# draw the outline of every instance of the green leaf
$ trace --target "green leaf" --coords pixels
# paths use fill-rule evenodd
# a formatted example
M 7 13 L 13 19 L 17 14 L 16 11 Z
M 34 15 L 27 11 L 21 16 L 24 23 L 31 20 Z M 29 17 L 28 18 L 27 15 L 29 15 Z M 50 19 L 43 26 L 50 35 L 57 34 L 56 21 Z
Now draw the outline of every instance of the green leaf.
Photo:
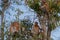
M 49 24 L 50 31 L 51 30 L 55 29 L 55 24 L 53 23 L 51 24 Z
M 1 16 L 2 12 L 0 9 L 0 14 Z

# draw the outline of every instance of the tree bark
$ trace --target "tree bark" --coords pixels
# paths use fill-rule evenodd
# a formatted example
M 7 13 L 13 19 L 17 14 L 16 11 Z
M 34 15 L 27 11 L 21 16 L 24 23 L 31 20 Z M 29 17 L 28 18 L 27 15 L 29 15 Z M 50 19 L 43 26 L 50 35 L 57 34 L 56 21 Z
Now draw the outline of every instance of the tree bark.
M 49 13 L 48 12 L 47 17 L 48 23 L 47 21 L 48 25 L 47 23 L 48 28 L 47 31 L 47 40 L 50 40 L 51 31 L 50 26 L 51 21 L 50 23 L 51 19 L 50 21 L 50 16 L 53 16 Z
M 3 23 L 4 17 L 4 12 L 2 12 L 1 18 L 1 22 L 2 30 L 1 28 L 2 32 L 2 40 L 4 40 L 4 21 Z
M 41 34 L 42 34 L 42 40 L 47 40 L 47 31 L 46 27 L 47 29 L 46 24 L 46 19 L 47 19 L 45 15 L 44 17 L 45 13 L 44 15 L 40 16 L 42 15 L 37 15 L 39 19 L 39 21 L 43 31 Z M 41 19 L 41 17 L 42 17 L 42 18 Z
M 2 40 L 4 40 L 4 25 L 5 27 L 4 22 L 5 24 L 4 19 L 4 12 L 8 6 L 8 0 L 3 0 L 3 4 L 2 2 L 3 5 L 1 17 L 1 21 L 2 31 Z

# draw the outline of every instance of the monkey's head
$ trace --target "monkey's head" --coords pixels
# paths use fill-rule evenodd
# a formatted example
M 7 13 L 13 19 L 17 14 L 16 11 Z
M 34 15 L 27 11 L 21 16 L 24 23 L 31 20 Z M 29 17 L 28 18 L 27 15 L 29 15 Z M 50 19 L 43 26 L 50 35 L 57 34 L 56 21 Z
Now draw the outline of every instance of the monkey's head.
M 19 32 L 20 28 L 21 28 L 19 24 L 19 22 L 12 22 L 10 27 L 10 31 L 11 33 L 18 32 Z
M 38 22 L 35 22 L 35 24 L 38 24 Z
M 14 22 L 10 25 L 15 26 L 17 26 L 15 27 L 19 26 L 19 23 L 18 22 Z
M 34 26 L 37 27 L 38 27 L 38 22 L 35 22 Z

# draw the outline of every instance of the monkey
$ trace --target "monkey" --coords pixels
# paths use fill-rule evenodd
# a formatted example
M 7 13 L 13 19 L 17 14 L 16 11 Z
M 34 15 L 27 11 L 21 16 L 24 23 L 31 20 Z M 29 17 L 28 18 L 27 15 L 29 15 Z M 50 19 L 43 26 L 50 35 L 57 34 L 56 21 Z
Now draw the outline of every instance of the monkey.
M 12 24 L 11 22 L 10 29 L 10 33 L 13 34 L 14 37 L 17 33 L 18 35 L 18 33 L 21 29 L 22 28 L 18 25 L 21 25 L 17 22 L 13 22 Z
M 35 22 L 32 28 L 31 32 L 32 36 L 40 34 L 39 33 L 39 31 L 40 29 L 37 22 Z
M 42 6 L 38 8 L 41 9 L 44 13 L 48 13 L 50 10 L 48 3 L 47 4 L 46 0 L 42 0 L 41 5 Z
M 10 32 L 16 32 L 14 31 L 18 32 L 19 28 L 19 23 L 17 22 L 13 22 L 10 27 Z

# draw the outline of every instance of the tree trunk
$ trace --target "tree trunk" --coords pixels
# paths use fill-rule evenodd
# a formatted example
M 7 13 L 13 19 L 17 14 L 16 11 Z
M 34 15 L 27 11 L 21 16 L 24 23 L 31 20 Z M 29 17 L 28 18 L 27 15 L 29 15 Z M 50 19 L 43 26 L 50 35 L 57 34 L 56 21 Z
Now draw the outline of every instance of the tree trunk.
M 50 40 L 51 30 L 50 31 L 48 27 L 47 36 L 47 40 Z
M 47 39 L 47 31 L 46 27 L 47 29 L 46 24 L 46 20 L 44 19 L 45 17 L 42 19 L 41 26 L 43 30 L 43 35 L 42 33 L 43 38 L 42 36 L 43 40 L 45 40 Z
M 48 15 L 46 14 L 42 15 L 44 17 L 40 18 L 42 17 L 38 15 L 39 21 L 41 26 L 43 30 L 42 36 L 42 40 L 50 40 L 51 30 L 49 26 L 50 21 L 49 17 L 49 13 Z M 47 23 L 47 24 L 46 25 L 46 23 Z
M 3 4 L 2 2 L 3 5 L 1 17 L 1 21 L 2 31 L 2 40 L 4 40 L 4 22 L 5 24 L 4 19 L 4 12 L 8 5 L 8 0 L 3 0 Z
M 41 16 L 38 15 L 39 21 L 41 26 L 43 30 L 42 35 L 42 40 L 47 40 L 47 31 L 46 27 L 47 29 L 46 24 L 46 19 L 47 19 L 45 15 L 44 17 L 45 14 Z
M 46 40 L 47 38 L 47 34 L 46 25 L 44 24 L 41 25 L 43 30 L 42 36 L 42 40 Z
M 50 16 L 53 16 L 51 14 L 47 14 L 47 22 L 48 20 L 47 24 L 48 22 L 47 27 L 48 25 L 47 34 L 47 40 L 50 40 L 51 31 L 50 26 L 50 22 L 51 24 L 50 20 Z
M 50 14 L 46 16 L 48 16 L 48 25 L 47 36 L 47 40 L 52 40 L 50 38 L 51 34 L 51 30 L 53 30 L 53 28 L 51 28 L 50 24 L 52 24 L 53 22 L 54 26 L 52 27 L 56 27 L 55 26 L 56 21 L 54 17 L 53 20 L 50 20 L 50 16 L 54 16 Z
M 2 32 L 2 40 L 4 40 L 4 12 L 2 12 L 1 18 L 1 22 L 2 30 L 1 28 Z
M 4 25 L 5 27 L 4 22 L 5 24 L 4 20 L 5 18 L 4 17 L 5 5 L 2 9 L 1 21 L 2 31 L 2 40 L 4 40 Z

